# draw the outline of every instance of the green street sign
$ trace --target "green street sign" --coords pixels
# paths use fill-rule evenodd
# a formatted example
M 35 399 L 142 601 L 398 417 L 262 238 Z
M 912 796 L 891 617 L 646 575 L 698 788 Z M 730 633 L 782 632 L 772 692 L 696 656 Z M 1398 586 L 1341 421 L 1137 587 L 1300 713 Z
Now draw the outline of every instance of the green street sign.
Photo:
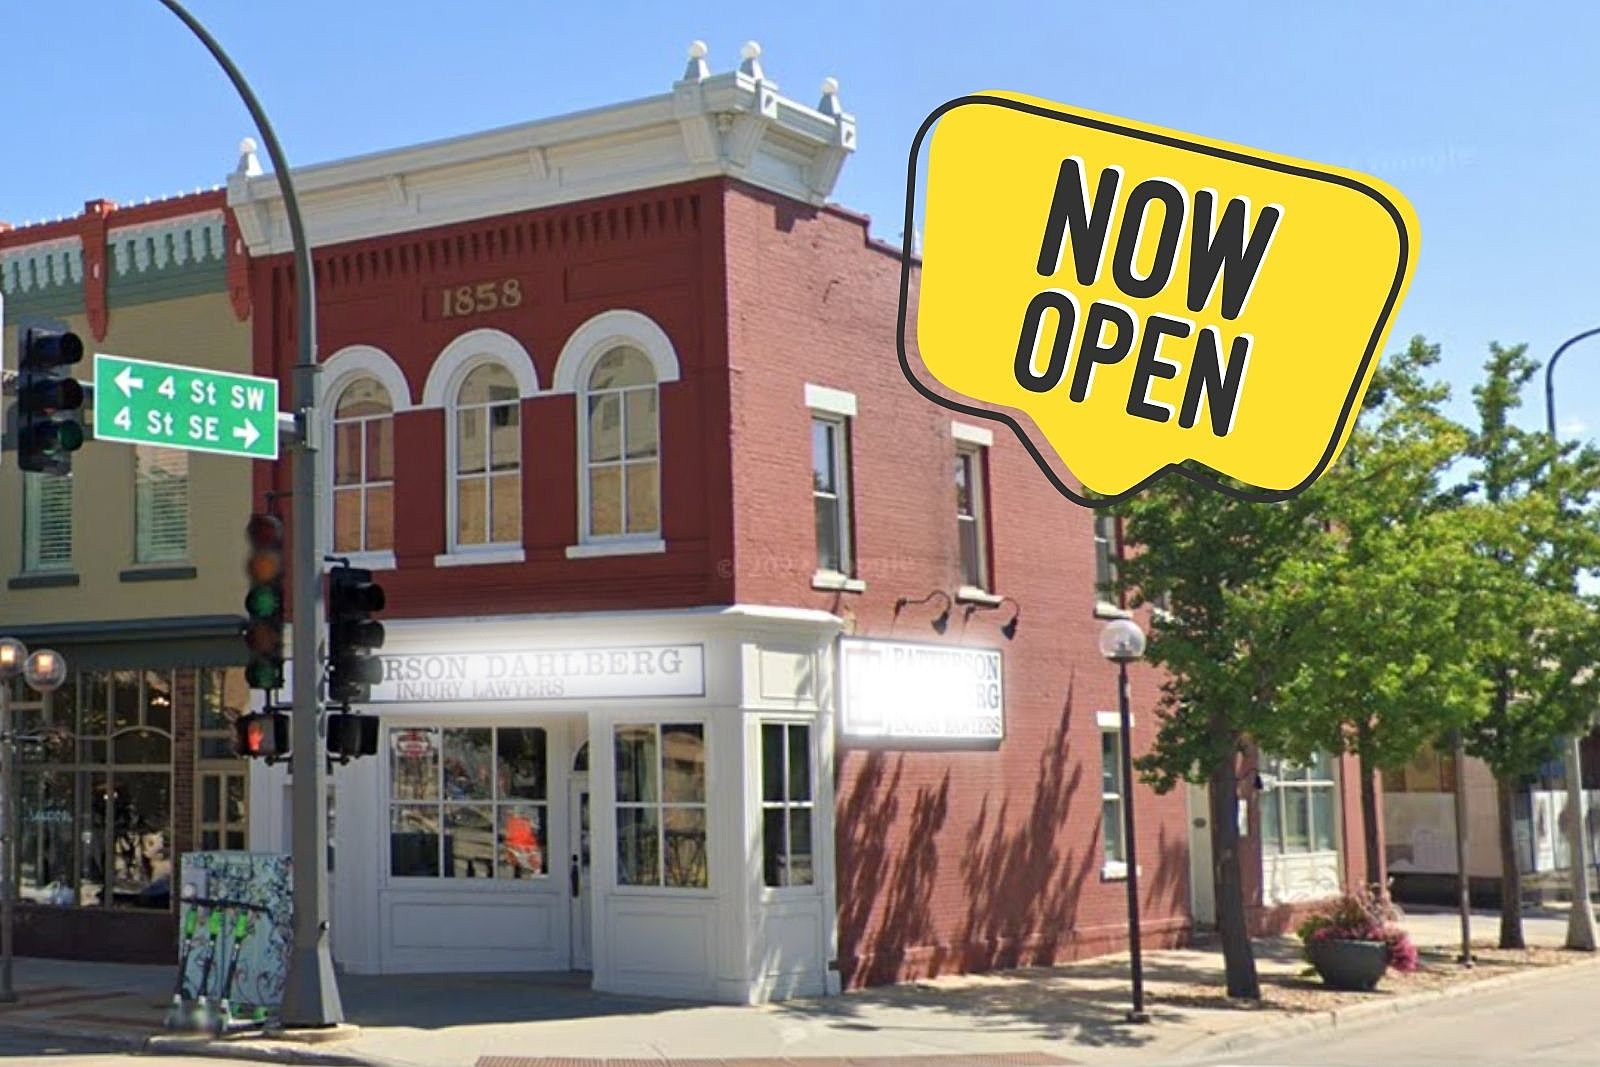
M 97 353 L 94 358 L 94 440 L 144 444 L 261 459 L 276 459 L 279 453 L 277 425 L 278 381 L 271 379 Z

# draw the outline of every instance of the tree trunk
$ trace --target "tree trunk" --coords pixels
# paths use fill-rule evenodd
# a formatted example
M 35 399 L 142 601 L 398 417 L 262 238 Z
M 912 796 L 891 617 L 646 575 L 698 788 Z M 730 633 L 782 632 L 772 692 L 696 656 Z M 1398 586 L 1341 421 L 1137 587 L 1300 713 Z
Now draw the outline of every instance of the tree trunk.
M 1497 799 L 1502 877 L 1499 947 L 1503 949 L 1520 949 L 1526 947 L 1522 921 L 1522 892 L 1519 863 L 1515 845 L 1514 824 L 1514 808 L 1515 782 L 1500 777 L 1497 781 Z
M 1369 765 L 1366 756 L 1369 747 L 1372 728 L 1370 723 L 1362 722 L 1358 727 L 1358 745 L 1360 776 L 1360 796 L 1363 821 L 1363 834 L 1365 857 L 1365 883 L 1384 898 L 1388 898 L 1388 887 L 1380 844 L 1381 839 L 1375 778 L 1376 770 Z
M 1214 887 L 1218 930 L 1224 954 L 1227 993 L 1229 997 L 1260 1000 L 1260 988 L 1249 933 L 1243 890 L 1238 819 L 1238 802 L 1234 747 L 1229 744 L 1226 754 L 1213 764 L 1209 781 Z

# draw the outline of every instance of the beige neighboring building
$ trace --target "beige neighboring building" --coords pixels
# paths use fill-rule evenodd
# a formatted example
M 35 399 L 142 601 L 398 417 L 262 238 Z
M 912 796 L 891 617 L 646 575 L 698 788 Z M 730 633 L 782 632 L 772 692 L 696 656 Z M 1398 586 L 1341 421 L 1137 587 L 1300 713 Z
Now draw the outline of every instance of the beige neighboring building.
M 1455 795 L 1457 771 L 1453 757 L 1430 750 L 1423 751 L 1404 768 L 1384 775 L 1383 813 L 1386 866 L 1397 898 L 1404 902 L 1455 902 L 1458 891 L 1455 839 Z M 1570 856 L 1563 827 L 1568 805 L 1560 759 L 1552 759 L 1526 780 L 1513 798 L 1513 838 L 1527 898 L 1567 898 Z M 1498 901 L 1501 881 L 1496 784 L 1487 764 L 1469 757 L 1460 775 L 1468 806 L 1466 864 L 1474 901 Z M 1600 733 L 1594 733 L 1583 744 L 1586 825 L 1592 862 L 1600 853 Z
M 64 653 L 72 670 L 67 685 L 46 700 L 20 686 L 14 693 L 20 730 L 53 726 L 53 740 L 25 752 L 20 787 L 19 953 L 160 962 L 174 958 L 177 938 L 172 887 L 180 854 L 194 849 L 247 848 L 248 762 L 232 757 L 230 717 L 249 702 L 242 671 L 243 528 L 252 504 L 249 462 L 174 450 L 94 441 L 92 428 L 68 478 L 23 473 L 9 450 L 0 467 L 0 633 Z M 88 354 L 75 375 L 89 382 L 94 351 L 248 373 L 251 363 L 247 265 L 220 192 L 208 192 L 124 209 L 96 200 L 77 217 L 19 229 L 0 226 L 0 286 L 5 294 L 5 365 L 14 371 L 18 323 L 61 322 L 83 337 Z M 7 395 L 7 449 L 14 449 L 14 421 Z

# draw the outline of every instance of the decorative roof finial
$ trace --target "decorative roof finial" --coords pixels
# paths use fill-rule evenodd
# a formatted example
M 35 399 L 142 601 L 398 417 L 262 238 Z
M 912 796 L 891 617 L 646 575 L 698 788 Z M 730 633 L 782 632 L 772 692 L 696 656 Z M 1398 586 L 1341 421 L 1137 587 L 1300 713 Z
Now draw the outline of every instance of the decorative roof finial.
M 839 87 L 838 81 L 835 77 L 829 76 L 823 79 L 821 86 L 822 97 L 817 107 L 819 112 L 836 118 L 844 112 L 838 95 Z
M 700 81 L 710 76 L 710 72 L 706 60 L 709 50 L 707 44 L 702 40 L 694 40 L 687 48 L 688 62 L 684 75 L 684 80 Z
M 235 173 L 249 177 L 258 176 L 264 172 L 256 155 L 258 144 L 253 138 L 245 137 L 239 142 L 239 158 Z
M 746 42 L 741 49 L 741 55 L 742 61 L 739 69 L 741 73 L 755 80 L 764 80 L 764 73 L 759 59 L 762 54 L 762 46 L 757 42 L 752 40 Z

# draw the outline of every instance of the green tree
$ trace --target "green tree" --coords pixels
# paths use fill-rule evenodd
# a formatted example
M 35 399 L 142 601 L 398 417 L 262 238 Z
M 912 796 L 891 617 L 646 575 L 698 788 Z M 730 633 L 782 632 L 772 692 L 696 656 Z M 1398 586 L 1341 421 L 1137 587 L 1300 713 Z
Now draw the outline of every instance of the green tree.
M 1182 477 L 1168 477 L 1143 493 L 1116 506 L 1131 550 L 1118 569 L 1117 582 L 1134 604 L 1157 603 L 1165 608 L 1150 635 L 1146 658 L 1165 669 L 1157 740 L 1138 762 L 1143 777 L 1163 794 L 1184 781 L 1208 787 L 1215 897 L 1229 997 L 1259 999 L 1260 989 L 1247 927 L 1238 832 L 1240 759 L 1258 732 L 1276 733 L 1271 720 L 1280 713 L 1279 686 L 1291 671 L 1298 650 L 1290 633 L 1271 628 L 1259 629 L 1260 613 L 1242 610 L 1242 603 L 1273 580 L 1278 570 L 1323 534 L 1304 495 L 1280 504 L 1249 504 Z
M 1467 521 L 1464 486 L 1446 484 L 1470 441 L 1466 430 L 1443 414 L 1449 387 L 1428 377 L 1439 358 L 1439 348 L 1418 336 L 1376 372 L 1358 423 L 1339 460 L 1306 494 L 1324 530 L 1240 608 L 1258 614 L 1252 630 L 1283 632 L 1296 649 L 1293 673 L 1280 686 L 1279 700 L 1295 714 L 1275 716 L 1257 728 L 1258 739 L 1277 754 L 1303 763 L 1319 752 L 1350 751 L 1359 757 L 1365 867 L 1371 881 L 1382 868 L 1375 773 L 1405 764 L 1421 749 L 1484 714 L 1488 693 L 1473 636 L 1471 590 L 1482 583 L 1482 565 Z M 1270 726 L 1280 727 L 1274 736 L 1260 736 Z
M 1466 750 L 1487 763 L 1496 777 L 1503 893 L 1500 932 L 1501 947 L 1522 947 L 1521 882 L 1513 835 L 1513 803 L 1516 792 L 1541 763 L 1556 756 L 1558 739 L 1586 728 L 1600 687 L 1600 675 L 1593 670 L 1600 645 L 1600 619 L 1594 600 L 1578 591 L 1578 574 L 1600 567 L 1600 518 L 1594 500 L 1600 485 L 1600 453 L 1589 447 L 1557 446 L 1544 434 L 1525 431 L 1512 422 L 1526 387 L 1540 367 L 1521 347 L 1494 344 L 1485 365 L 1483 381 L 1473 391 L 1479 421 L 1469 447 L 1481 507 L 1470 510 L 1477 553 L 1491 565 L 1472 602 L 1476 639 L 1482 642 L 1482 665 L 1490 692 L 1487 711 L 1466 733 Z

